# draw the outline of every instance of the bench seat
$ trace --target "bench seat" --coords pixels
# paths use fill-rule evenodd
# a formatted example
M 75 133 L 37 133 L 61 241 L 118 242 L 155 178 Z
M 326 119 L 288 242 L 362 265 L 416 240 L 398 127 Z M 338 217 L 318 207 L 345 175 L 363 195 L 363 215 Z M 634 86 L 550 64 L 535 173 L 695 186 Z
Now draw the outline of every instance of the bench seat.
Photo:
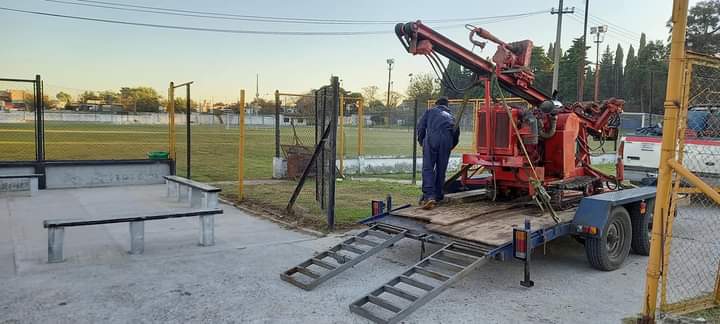
M 144 222 L 146 221 L 190 217 L 198 217 L 200 221 L 200 245 L 205 246 L 209 246 L 214 244 L 214 215 L 223 213 L 222 209 L 216 208 L 212 209 L 196 210 L 184 212 L 171 212 L 142 215 L 138 216 L 98 219 L 79 219 L 57 220 L 47 220 L 43 221 L 43 227 L 48 229 L 48 263 L 63 262 L 63 249 L 64 227 L 72 227 L 120 223 L 129 223 L 130 227 L 130 254 L 140 254 L 144 252 Z
M 221 189 L 207 184 L 176 176 L 171 175 L 169 176 L 164 176 L 167 188 L 167 196 L 176 198 L 179 201 L 189 201 L 191 207 L 196 208 L 217 208 L 218 195 Z

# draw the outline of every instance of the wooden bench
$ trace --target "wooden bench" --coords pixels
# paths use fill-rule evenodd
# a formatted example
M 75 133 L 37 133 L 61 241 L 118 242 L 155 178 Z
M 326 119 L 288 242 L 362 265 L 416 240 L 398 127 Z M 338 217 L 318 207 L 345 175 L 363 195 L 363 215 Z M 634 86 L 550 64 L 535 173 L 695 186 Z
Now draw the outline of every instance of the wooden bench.
M 63 262 L 63 250 L 64 228 L 69 227 L 121 223 L 129 222 L 130 234 L 130 254 L 142 254 L 144 251 L 144 222 L 146 221 L 190 217 L 199 217 L 200 223 L 200 245 L 205 246 L 210 246 L 214 244 L 214 215 L 224 213 L 221 209 L 216 208 L 184 212 L 154 214 L 139 216 L 103 219 L 79 220 L 44 220 L 43 227 L 48 229 L 48 263 Z
M 0 175 L 0 192 L 23 192 L 27 191 L 31 195 L 38 192 L 38 178 L 42 177 L 42 174 L 15 174 L 11 175 Z
M 221 189 L 206 184 L 181 177 L 169 175 L 171 176 L 163 176 L 166 181 L 167 191 L 167 197 L 175 197 L 179 201 L 189 201 L 191 208 L 217 208 L 218 202 L 218 195 Z

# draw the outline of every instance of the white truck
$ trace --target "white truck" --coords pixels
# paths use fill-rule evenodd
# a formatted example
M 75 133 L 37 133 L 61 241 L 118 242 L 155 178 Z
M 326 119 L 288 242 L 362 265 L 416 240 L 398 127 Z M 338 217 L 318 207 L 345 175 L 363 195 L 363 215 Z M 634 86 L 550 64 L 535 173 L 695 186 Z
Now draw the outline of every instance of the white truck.
M 707 181 L 716 185 L 720 183 L 720 105 L 691 107 L 689 111 L 683 162 L 684 166 L 697 175 Z M 632 182 L 648 185 L 653 185 L 656 180 L 659 166 L 662 140 L 661 125 L 638 130 L 637 134 L 622 137 L 618 153 L 622 158 L 624 166 L 624 177 Z

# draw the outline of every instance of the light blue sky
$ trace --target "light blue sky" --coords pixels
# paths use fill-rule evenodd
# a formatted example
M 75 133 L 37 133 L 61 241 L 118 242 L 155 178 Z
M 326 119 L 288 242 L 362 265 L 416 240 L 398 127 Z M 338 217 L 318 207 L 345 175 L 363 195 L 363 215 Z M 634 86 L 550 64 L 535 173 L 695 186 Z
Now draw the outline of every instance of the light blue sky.
M 387 81 L 386 58 L 394 58 L 396 62 L 393 72 L 394 90 L 405 92 L 409 73 L 432 72 L 426 60 L 405 53 L 392 31 L 393 24 L 362 26 L 282 24 L 168 16 L 75 6 L 37 0 L 0 0 L 1 7 L 149 23 L 230 29 L 306 31 L 388 30 L 388 34 L 353 36 L 278 36 L 244 35 L 168 30 L 80 21 L 1 11 L 3 45 L 0 49 L 1 77 L 30 78 L 39 72 L 46 82 L 46 92 L 52 95 L 59 90 L 67 91 L 117 89 L 122 86 L 149 85 L 165 94 L 168 81 L 195 80 L 194 97 L 199 99 L 236 100 L 240 88 L 246 88 L 249 96 L 254 95 L 256 73 L 260 74 L 260 95 L 267 97 L 276 89 L 286 92 L 303 92 L 327 82 L 331 74 L 340 75 L 346 89 L 359 91 L 363 86 L 376 85 L 383 89 Z M 439 1 L 435 0 L 395 1 L 382 0 L 348 1 L 313 0 L 299 1 L 266 0 L 236 1 L 107 0 L 132 4 L 253 15 L 318 18 L 330 18 L 405 21 L 419 19 L 436 19 L 491 16 L 544 10 L 548 13 L 516 20 L 479 24 L 506 41 L 529 39 L 545 47 L 555 39 L 556 16 L 549 14 L 550 7 L 557 7 L 557 0 L 480 1 Z M 671 14 L 672 0 L 590 0 L 590 14 L 612 23 L 601 50 L 609 43 L 613 49 L 619 41 L 625 49 L 644 31 L 650 40 L 667 38 L 665 23 Z M 582 19 L 565 16 L 563 27 L 563 48 L 567 48 L 572 38 L 582 35 Z M 460 44 L 467 45 L 467 31 L 462 27 L 439 30 Z M 583 9 L 583 0 L 565 0 L 565 6 Z M 481 54 L 490 57 L 495 52 L 492 45 Z

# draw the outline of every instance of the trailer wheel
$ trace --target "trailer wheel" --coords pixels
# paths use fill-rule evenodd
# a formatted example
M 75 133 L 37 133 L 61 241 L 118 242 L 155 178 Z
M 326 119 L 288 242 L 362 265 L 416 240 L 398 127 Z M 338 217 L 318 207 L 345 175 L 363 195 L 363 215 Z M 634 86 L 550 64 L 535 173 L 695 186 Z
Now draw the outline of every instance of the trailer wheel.
M 618 269 L 623 263 L 630 251 L 632 239 L 632 227 L 630 217 L 628 211 L 623 207 L 615 207 L 610 211 L 607 223 L 602 232 L 600 237 L 590 238 L 586 239 L 585 249 L 588 260 L 592 267 L 600 270 L 607 271 Z
M 652 232 L 652 222 L 654 206 L 654 200 L 652 200 L 647 203 L 645 214 L 640 214 L 639 209 L 634 209 L 631 216 L 632 220 L 632 240 L 631 249 L 633 253 L 640 255 L 648 256 L 650 251 L 650 240 Z

